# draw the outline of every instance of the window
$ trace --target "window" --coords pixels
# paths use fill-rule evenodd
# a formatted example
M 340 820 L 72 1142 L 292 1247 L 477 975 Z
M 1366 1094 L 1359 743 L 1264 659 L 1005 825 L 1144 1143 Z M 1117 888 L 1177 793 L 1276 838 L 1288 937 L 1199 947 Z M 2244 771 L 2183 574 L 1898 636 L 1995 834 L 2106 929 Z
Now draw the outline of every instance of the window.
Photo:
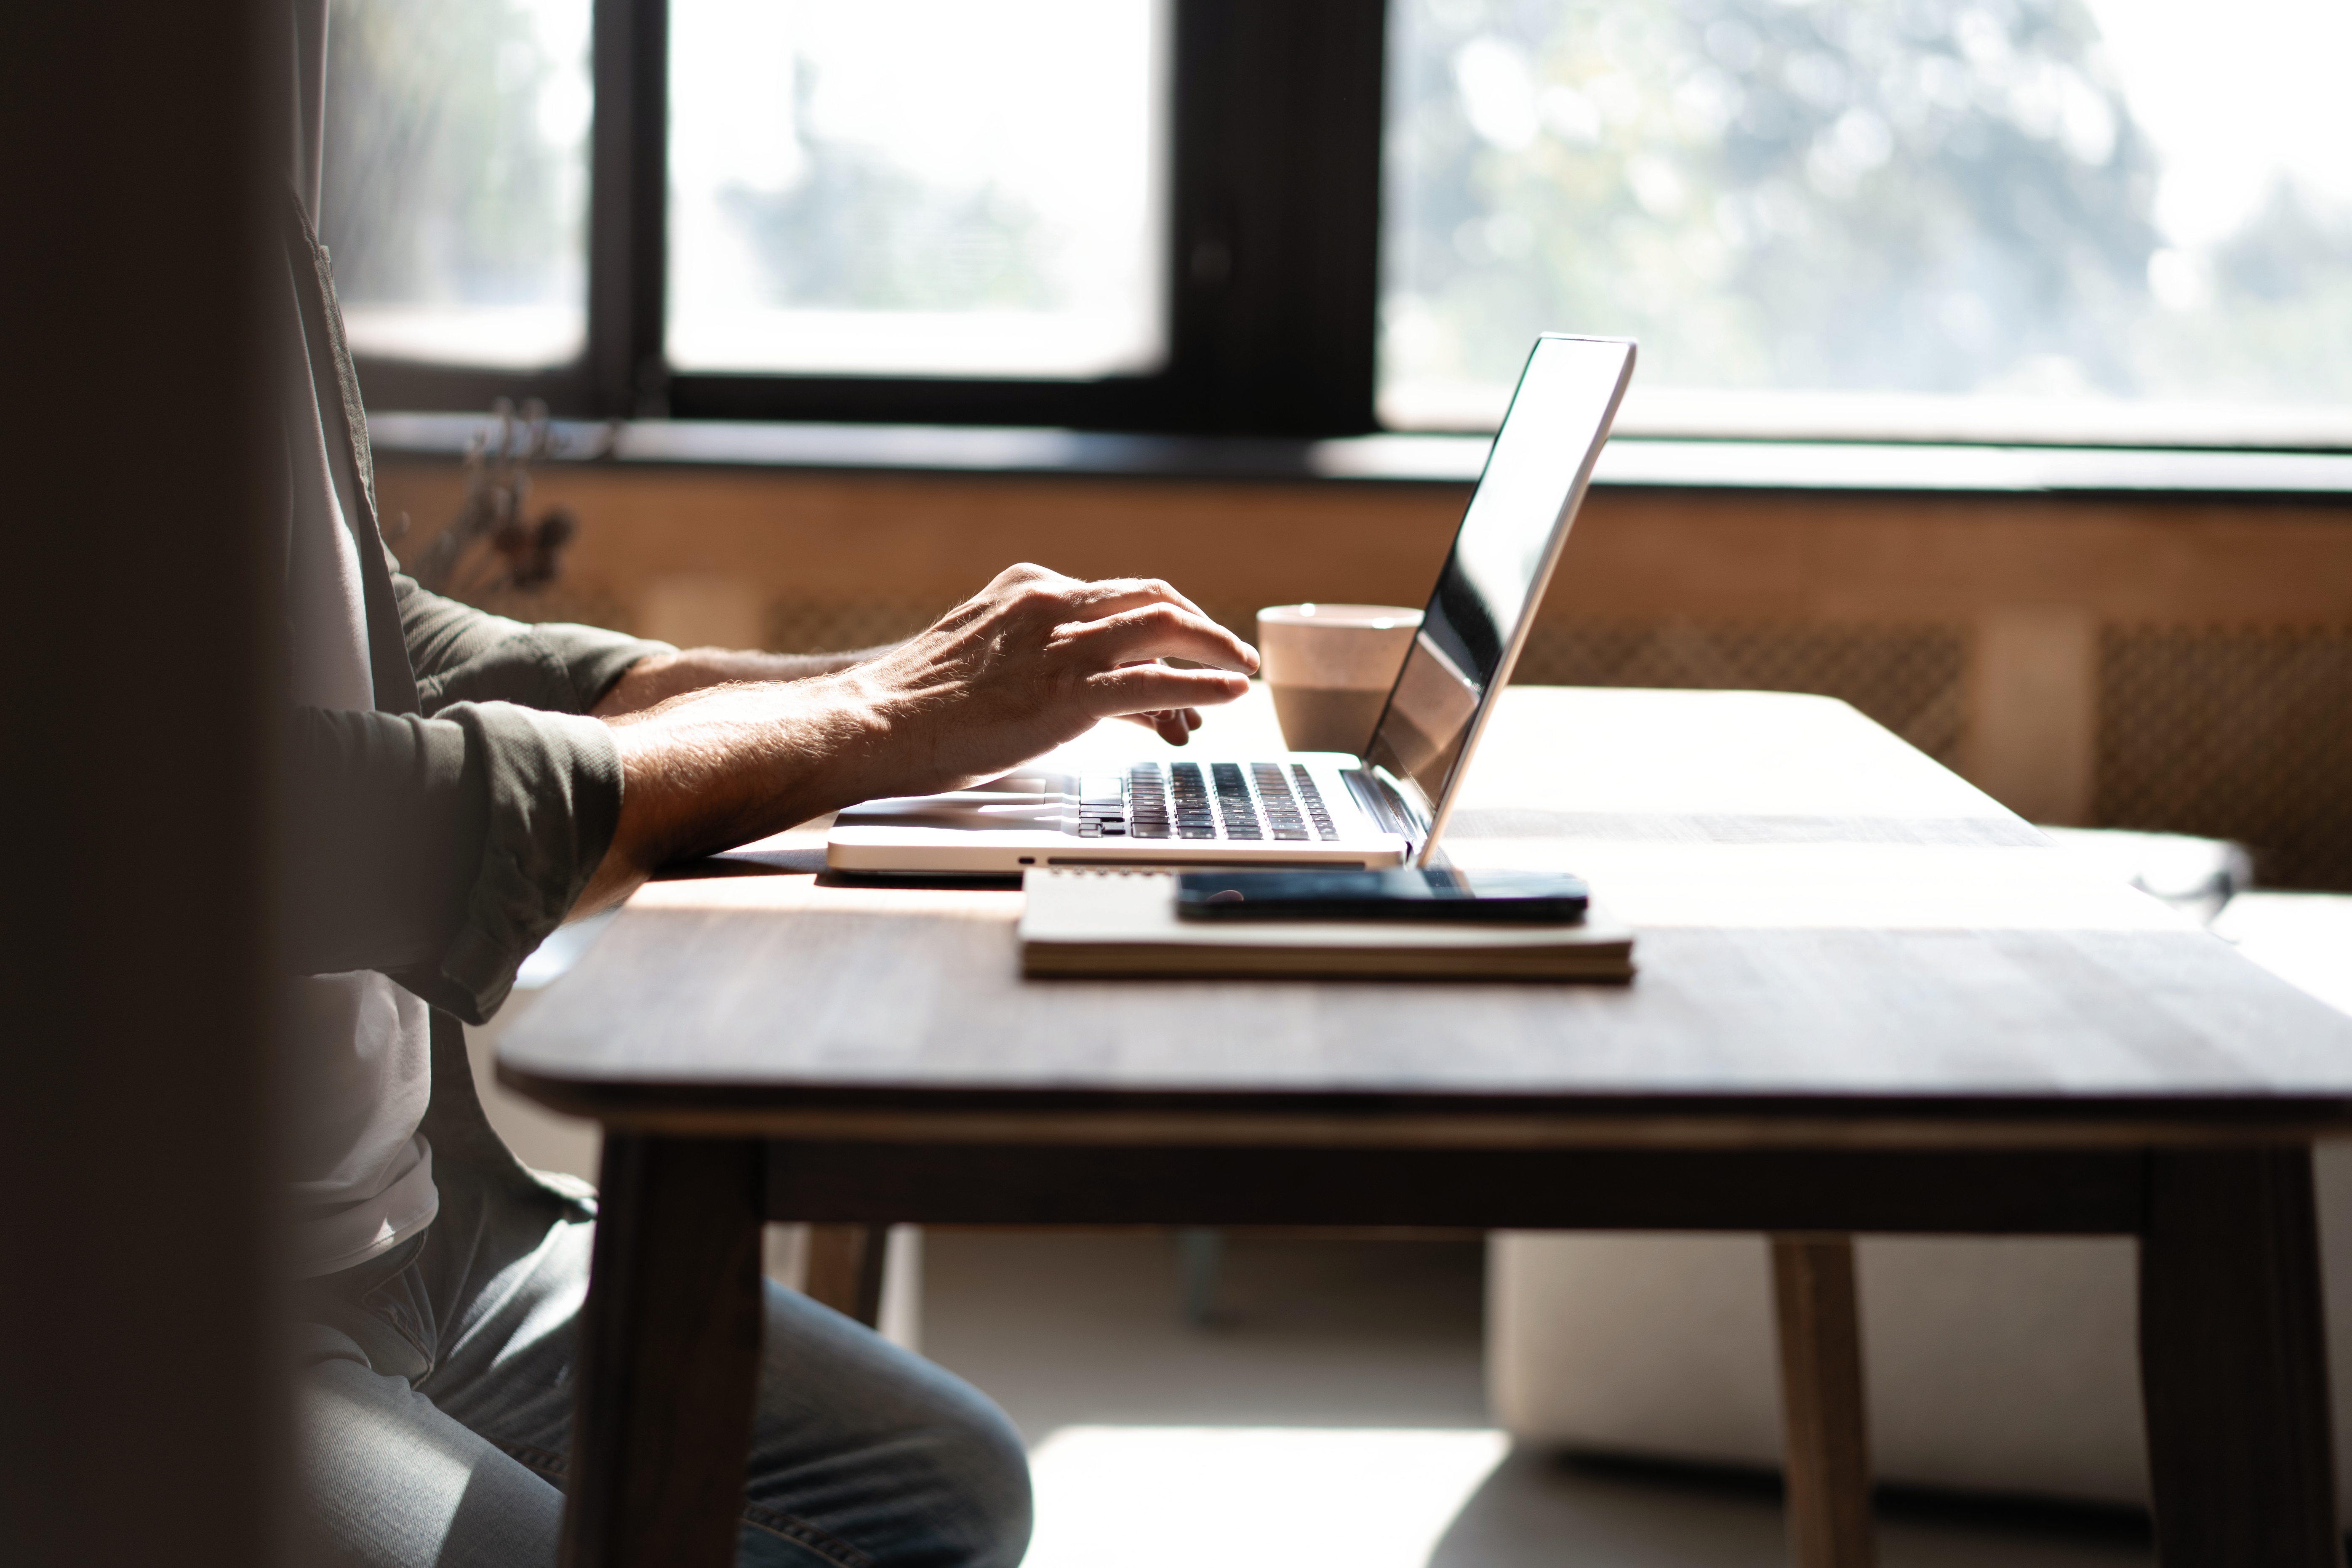
M 524 371 L 562 366 L 579 358 L 587 342 L 586 230 L 590 120 L 589 0 L 331 0 L 323 239 L 332 255 L 354 354 L 388 360 Z
M 868 0 L 852 6 L 814 0 L 672 0 L 671 11 L 667 358 L 676 370 L 1076 378 L 1155 373 L 1167 360 L 1165 5 L 1150 0 Z
M 1540 5 L 1399 0 L 1392 5 L 1379 399 L 1394 426 L 1492 427 L 1534 331 L 1549 328 L 1639 335 L 1644 354 L 1627 424 L 1706 431 L 1748 423 L 1822 433 L 2053 434 L 2161 426 L 2217 428 L 2257 437 L 2346 423 L 2318 412 L 2352 402 L 2352 106 L 2333 65 L 2352 49 L 2352 11 L 2316 0 L 2255 0 L 2221 11 L 2158 0 L 1601 0 Z
M 1534 332 L 1561 329 L 1640 336 L 1644 363 L 1621 427 L 1644 433 L 2352 447 L 2352 102 L 2328 74 L 2352 48 L 2352 15 L 2336 0 L 2248 0 L 2223 12 L 2173 0 L 333 0 L 326 215 L 368 395 L 385 407 L 479 408 L 496 393 L 541 395 L 562 413 L 1014 425 L 1274 435 L 1491 426 Z
M 381 408 L 479 409 L 496 395 L 539 395 L 561 414 L 1045 425 L 1099 429 L 1329 434 L 1370 428 L 1382 9 L 1350 0 L 331 0 L 329 151 L 322 226 L 338 265 L 365 395 Z

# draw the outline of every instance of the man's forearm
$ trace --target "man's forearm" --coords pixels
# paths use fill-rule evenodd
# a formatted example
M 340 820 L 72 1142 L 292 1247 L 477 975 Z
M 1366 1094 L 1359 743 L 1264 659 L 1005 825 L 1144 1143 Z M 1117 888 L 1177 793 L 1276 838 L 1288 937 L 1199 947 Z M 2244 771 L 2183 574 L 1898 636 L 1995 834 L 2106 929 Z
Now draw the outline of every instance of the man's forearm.
M 580 914 L 622 899 L 660 864 L 759 838 L 850 804 L 885 795 L 931 793 L 993 776 L 1076 736 L 1104 717 L 1142 717 L 1170 743 L 1183 744 L 1202 706 L 1242 696 L 1256 653 L 1162 583 L 1145 579 L 1087 584 L 1025 564 L 1012 568 L 921 635 L 834 673 L 758 679 L 772 656 L 696 653 L 642 659 L 596 711 L 611 724 L 625 773 L 620 821 L 598 872 L 573 909 Z M 667 681 L 709 677 L 668 698 L 635 707 Z
M 624 764 L 624 807 L 618 829 L 600 868 L 573 907 L 576 917 L 623 899 L 660 865 L 768 836 L 864 797 L 864 770 L 877 741 L 877 717 L 835 680 L 819 678 L 765 683 L 730 682 L 695 691 L 642 712 L 608 720 Z
M 722 684 L 791 681 L 835 673 L 887 651 L 892 645 L 850 652 L 822 654 L 782 654 L 711 647 L 687 649 L 646 658 L 629 668 L 591 711 L 597 717 L 611 718 L 642 711 L 673 698 Z

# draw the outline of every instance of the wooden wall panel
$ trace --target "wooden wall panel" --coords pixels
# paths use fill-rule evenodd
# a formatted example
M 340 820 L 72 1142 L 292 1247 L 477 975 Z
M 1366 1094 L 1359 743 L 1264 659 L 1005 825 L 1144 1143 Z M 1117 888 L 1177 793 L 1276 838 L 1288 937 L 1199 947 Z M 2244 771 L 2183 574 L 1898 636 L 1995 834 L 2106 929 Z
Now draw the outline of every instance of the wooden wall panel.
M 1295 485 L 603 469 L 556 466 L 537 471 L 534 502 L 572 504 L 583 523 L 568 576 L 574 592 L 632 608 L 665 576 L 709 575 L 751 583 L 772 597 L 804 600 L 934 599 L 951 603 L 1013 560 L 1030 559 L 1077 575 L 1156 573 L 1202 602 L 1256 605 L 1311 598 L 1420 602 L 1459 513 L 1466 491 L 1443 486 Z M 1600 490 L 1588 502 L 1547 611 L 1549 616 L 1943 621 L 2032 606 L 2072 609 L 2099 620 L 2278 623 L 2352 621 L 2352 505 L 1992 497 L 1903 497 Z M 387 516 L 407 511 L 417 526 L 397 547 L 407 554 L 454 511 L 461 484 L 453 465 L 388 462 L 380 479 Z
M 1268 604 L 1307 597 L 1423 600 L 1462 504 L 1461 491 L 1326 487 L 597 470 L 549 468 L 535 474 L 534 504 L 562 500 L 577 510 L 583 528 L 568 573 L 578 591 L 631 605 L 665 574 L 721 574 L 759 582 L 772 596 L 799 600 L 926 599 L 951 605 L 1014 561 L 1032 560 L 1075 575 L 1160 574 L 1197 597 Z M 417 520 L 416 539 L 454 510 L 459 489 L 452 469 L 389 466 L 381 480 L 386 513 L 405 510 Z

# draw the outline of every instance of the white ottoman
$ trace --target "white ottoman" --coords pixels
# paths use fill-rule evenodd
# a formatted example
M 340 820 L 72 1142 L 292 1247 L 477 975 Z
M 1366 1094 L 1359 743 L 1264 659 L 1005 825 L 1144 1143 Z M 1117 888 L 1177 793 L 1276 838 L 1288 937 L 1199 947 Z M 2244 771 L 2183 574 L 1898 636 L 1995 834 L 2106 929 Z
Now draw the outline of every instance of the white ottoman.
M 2128 1239 L 1861 1238 L 1856 1251 L 1874 1471 L 1885 1481 L 2127 1503 L 2148 1499 L 2137 1359 L 2136 1245 Z M 1780 1420 L 1769 1254 L 1755 1236 L 1614 1236 L 1501 1233 L 1489 1249 L 1488 1384 L 1494 1418 L 1518 1440 L 1563 1447 L 1778 1468 Z M 2352 1009 L 2352 898 L 2263 893 L 2235 899 L 2212 928 L 2307 991 Z M 2316 1159 L 2340 1506 L 2352 1505 L 2352 1144 L 2322 1148 Z

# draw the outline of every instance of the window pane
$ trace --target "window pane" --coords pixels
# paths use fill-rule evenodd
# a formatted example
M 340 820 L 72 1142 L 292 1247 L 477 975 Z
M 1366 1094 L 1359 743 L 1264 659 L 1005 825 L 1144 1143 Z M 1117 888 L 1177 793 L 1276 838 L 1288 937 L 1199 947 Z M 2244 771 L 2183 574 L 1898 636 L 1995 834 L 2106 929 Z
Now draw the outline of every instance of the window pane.
M 862 0 L 854 5 L 774 0 L 672 0 L 668 358 L 679 370 L 1076 378 L 1154 371 L 1165 359 L 1166 0 Z
M 524 369 L 557 366 L 578 359 L 585 342 L 585 248 L 591 99 L 589 0 L 331 0 L 322 237 L 332 252 L 351 342 L 355 353 L 442 363 Z
M 1639 336 L 1643 362 L 1624 428 L 1736 426 L 1765 406 L 1759 425 L 1921 434 L 2212 434 L 2352 439 L 2352 99 L 2337 79 L 2352 47 L 2352 10 L 2338 0 L 2249 0 L 2220 9 L 2177 0 L 1603 0 L 1570 5 L 1477 0 L 1392 0 L 1380 375 L 1383 417 L 1401 426 L 1492 426 L 1535 331 L 1547 329 Z

